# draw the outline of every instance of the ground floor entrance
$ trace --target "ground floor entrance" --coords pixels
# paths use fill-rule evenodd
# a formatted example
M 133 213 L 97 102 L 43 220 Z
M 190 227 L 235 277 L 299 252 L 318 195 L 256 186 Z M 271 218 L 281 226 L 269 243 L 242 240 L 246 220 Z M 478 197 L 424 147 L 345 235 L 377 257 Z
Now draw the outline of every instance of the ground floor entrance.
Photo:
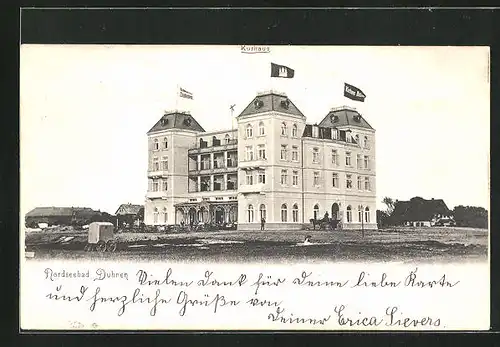
M 191 225 L 206 224 L 224 225 L 225 224 L 233 224 L 237 223 L 238 202 L 214 202 L 204 201 L 202 202 L 194 202 L 175 204 L 175 218 L 176 216 L 175 224 Z

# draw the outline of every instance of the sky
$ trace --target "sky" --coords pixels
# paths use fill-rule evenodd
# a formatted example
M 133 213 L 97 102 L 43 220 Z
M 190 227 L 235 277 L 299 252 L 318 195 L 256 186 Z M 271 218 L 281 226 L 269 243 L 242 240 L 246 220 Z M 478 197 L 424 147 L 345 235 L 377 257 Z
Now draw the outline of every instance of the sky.
M 270 46 L 270 53 L 242 54 L 239 46 L 52 45 L 22 45 L 20 49 L 20 142 L 21 216 L 36 206 L 83 206 L 114 213 L 121 203 L 144 203 L 147 186 L 147 132 L 161 117 L 165 110 L 189 110 L 206 131 L 231 129 L 232 121 L 229 105 L 235 104 L 235 117 L 254 99 L 256 93 L 272 89 L 285 92 L 311 123 L 320 122 L 331 108 L 346 105 L 355 107 L 376 130 L 377 208 L 385 208 L 381 201 L 385 195 L 402 201 L 415 197 L 444 199 L 449 208 L 459 205 L 489 206 L 489 121 L 490 117 L 489 47 Z M 293 79 L 270 78 L 270 62 L 288 66 L 296 71 Z M 367 95 L 364 103 L 352 101 L 343 96 L 344 81 L 359 88 Z M 178 99 L 176 91 L 179 86 L 193 93 L 194 100 Z

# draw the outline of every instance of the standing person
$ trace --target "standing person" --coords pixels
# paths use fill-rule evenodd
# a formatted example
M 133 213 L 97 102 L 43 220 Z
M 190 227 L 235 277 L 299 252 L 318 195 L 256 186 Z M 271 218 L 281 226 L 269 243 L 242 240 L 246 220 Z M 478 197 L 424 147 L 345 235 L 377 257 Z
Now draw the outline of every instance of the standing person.
M 266 222 L 264 217 L 262 217 L 261 220 L 261 231 L 264 231 L 265 223 Z

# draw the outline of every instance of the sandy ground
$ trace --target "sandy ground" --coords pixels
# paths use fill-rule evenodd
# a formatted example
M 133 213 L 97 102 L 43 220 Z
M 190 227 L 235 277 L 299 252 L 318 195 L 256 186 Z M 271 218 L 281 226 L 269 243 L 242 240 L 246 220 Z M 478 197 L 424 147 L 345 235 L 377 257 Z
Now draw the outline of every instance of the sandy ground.
M 480 229 L 440 227 L 436 228 L 403 228 L 365 232 L 364 238 L 358 231 L 263 231 L 252 232 L 230 231 L 173 234 L 157 233 L 116 233 L 115 240 L 119 243 L 114 253 L 85 252 L 83 249 L 87 241 L 86 231 L 60 230 L 26 232 L 27 251 L 35 250 L 35 259 L 60 258 L 87 259 L 121 259 L 189 261 L 228 261 L 232 262 L 251 261 L 262 262 L 315 261 L 399 261 L 410 262 L 414 261 L 435 262 L 464 261 L 487 261 L 488 245 L 488 231 Z M 312 245 L 302 245 L 305 235 L 312 235 Z M 68 241 L 56 243 L 60 239 Z

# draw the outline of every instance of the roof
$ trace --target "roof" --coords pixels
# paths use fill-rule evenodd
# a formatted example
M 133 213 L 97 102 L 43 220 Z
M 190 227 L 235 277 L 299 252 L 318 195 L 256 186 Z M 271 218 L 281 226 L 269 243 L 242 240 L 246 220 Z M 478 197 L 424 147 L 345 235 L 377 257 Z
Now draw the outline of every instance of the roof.
M 141 205 L 135 205 L 128 203 L 130 204 L 124 204 L 120 205 L 115 214 L 118 215 L 135 215 L 139 213 L 144 207 Z
M 241 113 L 238 117 L 272 111 L 276 111 L 282 113 L 299 116 L 306 118 L 303 114 L 285 94 L 271 91 L 257 95 Z
M 353 109 L 346 107 L 339 107 L 341 108 L 331 110 L 319 124 L 319 126 L 326 127 L 358 126 L 362 128 L 373 129 L 367 121 L 363 117 L 360 113 Z
M 165 130 L 170 129 L 179 129 L 190 130 L 200 132 L 206 132 L 190 113 L 175 112 L 168 112 L 163 115 L 157 122 L 148 132 L 148 134 Z
M 399 221 L 431 221 L 436 214 L 444 215 L 449 215 L 451 212 L 445 203 L 442 199 L 436 199 L 426 200 L 420 197 L 415 197 L 408 201 L 397 201 L 392 215 Z
M 36 208 L 27 213 L 25 217 L 58 217 L 67 216 L 69 217 L 75 214 L 79 216 L 91 215 L 95 215 L 101 213 L 90 208 L 70 207 L 36 207 Z

